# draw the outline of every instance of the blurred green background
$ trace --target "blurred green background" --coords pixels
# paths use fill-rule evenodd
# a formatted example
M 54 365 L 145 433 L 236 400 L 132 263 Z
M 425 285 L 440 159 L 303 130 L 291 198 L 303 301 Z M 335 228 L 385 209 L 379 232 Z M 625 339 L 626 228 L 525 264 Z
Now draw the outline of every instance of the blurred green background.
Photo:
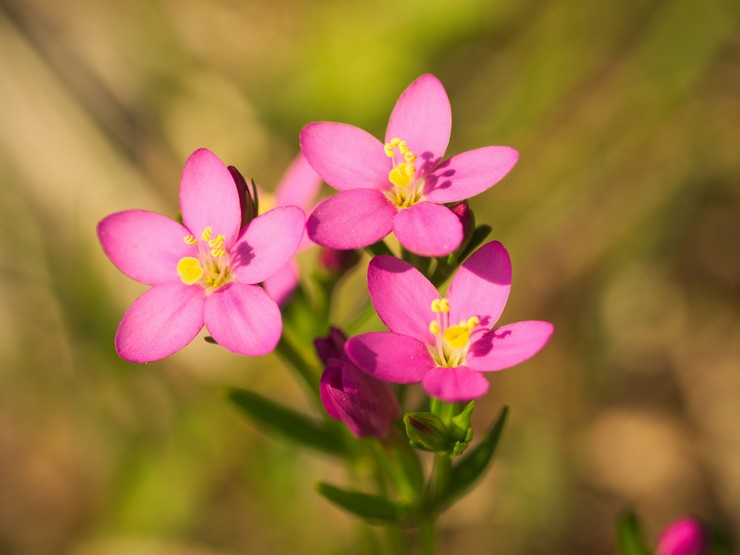
M 504 402 L 513 408 L 496 464 L 475 492 L 441 518 L 442 553 L 614 554 L 613 518 L 623 506 L 635 506 L 652 537 L 670 520 L 689 512 L 717 523 L 740 539 L 740 47 L 737 4 L 729 0 L 632 0 L 596 2 L 569 0 L 478 0 L 351 3 L 347 2 L 159 0 L 1 0 L 0 5 L 0 262 L 0 554 L 18 555 L 348 553 L 362 530 L 312 491 L 317 479 L 346 483 L 341 468 L 268 438 L 237 419 L 219 396 L 222 384 L 246 386 L 300 407 L 309 405 L 287 369 L 275 358 L 243 359 L 199 340 L 167 360 L 143 366 L 122 362 L 112 349 L 115 330 L 123 311 L 143 288 L 116 271 L 96 243 L 95 224 L 109 212 L 139 207 L 175 215 L 181 167 L 190 151 L 206 146 L 269 190 L 298 150 L 298 131 L 309 120 L 350 122 L 382 137 L 389 112 L 403 88 L 425 71 L 437 74 L 448 90 L 454 114 L 450 154 L 494 143 L 519 149 L 520 163 L 503 182 L 472 202 L 479 221 L 491 224 L 512 255 L 516 276 L 504 320 L 548 319 L 557 325 L 550 347 L 525 365 L 491 376 L 491 391 L 477 406 L 476 423 L 485 427 Z M 345 284 L 343 296 L 362 295 L 363 270 Z

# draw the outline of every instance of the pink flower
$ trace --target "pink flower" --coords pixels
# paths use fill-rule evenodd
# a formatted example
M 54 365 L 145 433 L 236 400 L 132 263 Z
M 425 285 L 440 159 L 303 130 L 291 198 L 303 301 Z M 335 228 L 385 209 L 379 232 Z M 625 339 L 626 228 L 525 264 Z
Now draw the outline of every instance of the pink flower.
M 260 213 L 264 212 L 263 206 L 267 208 L 289 206 L 297 206 L 307 213 L 312 209 L 321 184 L 320 178 L 308 163 L 303 155 L 299 154 L 293 161 L 276 188 L 274 198 L 260 193 Z M 298 267 L 295 261 L 291 260 L 271 276 L 264 281 L 263 286 L 270 297 L 281 306 L 287 303 L 299 282 Z M 310 247 L 313 243 L 305 233 L 297 250 L 300 252 Z
M 384 144 L 362 129 L 342 123 L 316 122 L 305 126 L 301 134 L 301 147 L 306 158 L 324 181 L 341 192 L 317 205 L 307 222 L 308 235 L 318 244 L 337 249 L 353 249 L 365 247 L 382 239 L 392 231 L 407 250 L 423 256 L 443 256 L 455 250 L 463 239 L 463 227 L 459 219 L 445 204 L 469 198 L 486 190 L 503 178 L 517 162 L 518 153 L 510 147 L 490 146 L 466 152 L 441 162 L 449 141 L 451 126 L 451 109 L 445 90 L 436 77 L 427 74 L 414 81 L 399 98 L 390 116 Z
M 342 332 L 336 328 L 331 328 L 329 337 L 315 340 L 317 353 L 326 366 L 320 380 L 320 395 L 327 413 L 333 418 L 344 422 L 355 437 L 377 437 L 383 439 L 388 435 L 393 424 L 400 416 L 400 410 L 393 392 L 389 385 L 366 374 L 349 361 L 344 353 L 346 338 Z
M 708 551 L 708 547 L 706 535 L 701 525 L 693 518 L 686 517 L 672 523 L 668 528 L 663 531 L 659 540 L 657 548 L 657 555 L 706 555 Z
M 511 263 L 506 249 L 498 242 L 490 242 L 483 246 L 467 259 L 452 278 L 446 297 L 441 297 L 433 285 L 415 268 L 402 260 L 386 256 L 377 256 L 370 263 L 368 271 L 368 286 L 372 302 L 379 316 L 391 332 L 371 332 L 351 338 L 347 343 L 346 352 L 355 364 L 375 377 L 395 383 L 422 383 L 428 394 L 447 402 L 467 401 L 484 395 L 490 384 L 480 373 L 508 368 L 530 358 L 547 344 L 553 331 L 552 323 L 538 321 L 525 321 L 491 329 L 502 313 L 508 297 L 511 281 Z
M 128 210 L 108 216 L 98 226 L 98 236 L 105 253 L 124 274 L 152 287 L 137 299 L 125 313 L 117 331 L 115 342 L 116 350 L 122 358 L 137 362 L 148 362 L 169 356 L 189 343 L 205 325 L 215 340 L 228 350 L 245 355 L 263 355 L 273 351 L 283 330 L 278 306 L 257 284 L 272 275 L 288 261 L 295 251 L 303 235 L 305 216 L 298 207 L 278 208 L 256 218 L 240 231 L 241 211 L 238 192 L 231 174 L 224 164 L 210 151 L 201 148 L 188 158 L 181 178 L 180 201 L 183 225 L 167 217 L 145 210 Z

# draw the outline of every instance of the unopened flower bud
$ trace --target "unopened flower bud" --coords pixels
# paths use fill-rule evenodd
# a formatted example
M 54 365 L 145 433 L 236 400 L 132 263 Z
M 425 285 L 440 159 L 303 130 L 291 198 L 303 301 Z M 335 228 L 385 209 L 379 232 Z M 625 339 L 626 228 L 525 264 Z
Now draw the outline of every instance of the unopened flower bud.
M 242 217 L 241 222 L 241 228 L 245 227 L 249 222 L 257 216 L 257 208 L 256 187 L 250 188 L 247 182 L 238 169 L 233 166 L 227 166 L 234 180 L 237 190 L 240 203 L 241 213 Z
M 700 523 L 695 518 L 685 517 L 674 522 L 664 530 L 660 537 L 657 548 L 657 555 L 708 555 L 709 551 L 709 542 L 705 531 Z
M 411 445 L 416 448 L 426 451 L 437 452 L 445 452 L 449 451 L 451 441 L 449 430 L 440 417 L 433 413 L 425 412 L 416 412 L 412 413 L 407 413 L 404 417 L 404 422 L 407 436 Z
M 319 255 L 319 266 L 329 274 L 337 278 L 342 276 L 356 265 L 360 260 L 360 253 L 356 250 L 340 250 L 328 248 L 322 248 Z
M 388 435 L 393 424 L 400 417 L 400 411 L 393 391 L 387 383 L 376 379 L 365 373 L 348 361 L 335 359 L 326 368 L 321 376 L 320 389 L 321 400 L 328 414 L 333 418 L 344 422 L 355 437 L 376 437 L 382 439 Z
M 463 201 L 450 208 L 460 220 L 463 228 L 463 237 L 464 235 L 463 244 L 473 232 L 475 225 L 473 212 L 466 201 Z
M 314 347 L 319 358 L 325 366 L 329 365 L 332 359 L 347 360 L 344 350 L 344 346 L 347 339 L 344 333 L 339 328 L 331 326 L 329 333 L 326 337 L 318 338 L 314 340 Z

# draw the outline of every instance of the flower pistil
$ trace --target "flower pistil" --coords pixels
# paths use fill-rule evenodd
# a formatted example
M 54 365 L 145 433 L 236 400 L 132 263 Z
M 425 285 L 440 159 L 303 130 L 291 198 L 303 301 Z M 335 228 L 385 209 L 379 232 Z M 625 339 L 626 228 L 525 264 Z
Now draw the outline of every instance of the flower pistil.
M 463 364 L 474 334 L 485 331 L 480 325 L 480 320 L 477 316 L 473 316 L 456 324 L 450 324 L 449 318 L 450 306 L 449 301 L 445 298 L 432 300 L 431 310 L 437 317 L 429 323 L 429 330 L 435 337 L 435 344 L 428 346 L 430 354 L 438 366 L 452 368 Z

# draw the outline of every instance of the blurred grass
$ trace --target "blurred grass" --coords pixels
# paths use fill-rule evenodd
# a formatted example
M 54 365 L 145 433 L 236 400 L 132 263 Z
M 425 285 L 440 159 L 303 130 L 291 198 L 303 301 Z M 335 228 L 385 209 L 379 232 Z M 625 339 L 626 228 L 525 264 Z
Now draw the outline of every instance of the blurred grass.
M 254 553 L 289 551 L 299 544 L 303 553 L 348 552 L 356 531 L 350 521 L 312 493 L 316 479 L 343 480 L 338 469 L 265 438 L 230 415 L 216 389 L 222 383 L 246 386 L 308 406 L 277 359 L 243 360 L 198 341 L 166 361 L 139 367 L 116 359 L 111 343 L 120 314 L 142 288 L 118 274 L 101 253 L 94 234 L 95 223 L 110 212 L 139 207 L 174 214 L 182 161 L 196 147 L 206 146 L 269 189 L 297 151 L 297 133 L 308 120 L 345 121 L 382 135 L 390 109 L 403 88 L 423 71 L 438 74 L 450 93 L 454 122 L 450 153 L 491 144 L 510 144 L 521 152 L 520 164 L 505 181 L 473 202 L 479 220 L 490 224 L 513 254 L 515 282 L 505 320 L 540 318 L 556 322 L 555 340 L 538 358 L 516 369 L 492 376 L 491 394 L 477 407 L 477 426 L 486 425 L 505 401 L 513 410 L 497 466 L 476 491 L 442 520 L 445 552 L 558 553 L 613 553 L 613 520 L 623 505 L 634 504 L 653 537 L 667 521 L 689 512 L 740 530 L 740 396 L 738 303 L 740 276 L 740 91 L 738 9 L 730 0 L 675 0 L 584 3 L 562 0 L 367 3 L 239 2 L 194 0 L 145 2 L 4 0 L 0 4 L 0 227 L 0 492 L 0 554 Z M 347 282 L 341 298 L 355 299 L 365 281 L 360 272 Z

